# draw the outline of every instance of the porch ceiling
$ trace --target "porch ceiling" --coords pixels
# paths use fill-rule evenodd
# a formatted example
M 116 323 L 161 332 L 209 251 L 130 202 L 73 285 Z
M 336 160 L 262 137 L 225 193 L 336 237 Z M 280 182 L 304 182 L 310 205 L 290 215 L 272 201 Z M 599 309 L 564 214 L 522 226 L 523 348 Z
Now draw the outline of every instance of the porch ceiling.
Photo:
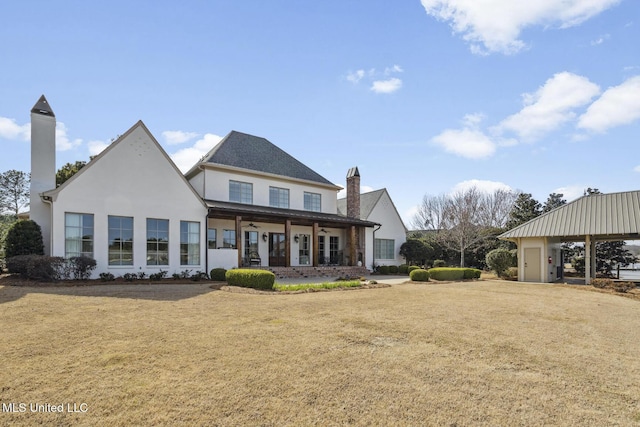
M 208 218 L 235 219 L 236 216 L 241 216 L 243 221 L 248 221 L 274 223 L 284 223 L 288 218 L 292 225 L 302 225 L 311 226 L 317 222 L 319 227 L 346 228 L 353 226 L 368 227 L 373 227 L 380 224 L 369 221 L 345 217 L 341 215 L 318 212 L 305 211 L 244 204 L 209 200 L 204 200 L 208 207 Z

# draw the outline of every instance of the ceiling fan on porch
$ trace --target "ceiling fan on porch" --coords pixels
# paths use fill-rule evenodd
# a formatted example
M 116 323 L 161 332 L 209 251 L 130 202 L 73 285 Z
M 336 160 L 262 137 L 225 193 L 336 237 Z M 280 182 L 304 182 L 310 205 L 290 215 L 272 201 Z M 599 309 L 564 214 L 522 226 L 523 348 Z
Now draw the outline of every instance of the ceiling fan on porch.
M 260 228 L 260 227 L 256 225 L 252 222 L 251 221 L 248 225 L 249 228 L 253 228 L 256 229 Z

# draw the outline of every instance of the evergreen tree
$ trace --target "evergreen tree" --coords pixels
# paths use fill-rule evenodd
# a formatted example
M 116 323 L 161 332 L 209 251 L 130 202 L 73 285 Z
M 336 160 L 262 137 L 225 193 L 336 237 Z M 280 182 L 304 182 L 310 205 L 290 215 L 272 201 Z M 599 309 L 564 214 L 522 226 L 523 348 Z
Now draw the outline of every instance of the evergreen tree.
M 56 188 L 62 184 L 74 175 L 83 167 L 88 163 L 84 161 L 77 161 L 74 163 L 67 163 L 60 168 L 56 173 Z
M 7 258 L 19 255 L 44 255 L 44 250 L 43 239 L 40 226 L 32 220 L 22 220 L 13 224 L 7 234 L 5 242 L 5 254 Z
M 542 207 L 540 203 L 534 199 L 530 193 L 520 193 L 509 215 L 509 218 L 506 224 L 506 229 L 511 229 L 539 216 L 542 211 Z
M 548 212 L 558 207 L 565 205 L 567 202 L 563 197 L 563 193 L 551 193 L 549 196 L 542 209 L 542 213 Z

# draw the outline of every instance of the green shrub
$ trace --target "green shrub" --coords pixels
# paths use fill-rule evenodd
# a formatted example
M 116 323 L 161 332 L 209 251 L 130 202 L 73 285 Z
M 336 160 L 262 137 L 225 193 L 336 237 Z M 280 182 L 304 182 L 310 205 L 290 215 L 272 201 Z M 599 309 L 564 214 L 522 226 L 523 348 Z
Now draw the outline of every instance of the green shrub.
M 265 270 L 247 269 L 233 269 L 226 272 L 226 280 L 229 285 L 233 286 L 248 287 L 258 289 L 272 289 L 275 282 L 275 275 L 271 272 Z
M 505 277 L 505 273 L 509 267 L 513 267 L 513 257 L 510 250 L 499 248 L 488 252 L 485 258 L 486 263 L 489 268 L 494 271 L 500 277 Z
M 92 272 L 96 267 L 96 260 L 92 258 L 84 256 L 80 256 L 76 257 L 71 257 L 68 262 L 70 263 L 70 270 L 74 280 L 87 280 L 91 278 Z
M 398 268 L 398 273 L 401 274 L 408 274 L 408 267 L 410 267 L 406 264 L 401 264 Z
M 207 280 L 210 278 L 209 277 L 206 272 L 202 271 L 196 271 L 190 278 L 191 281 L 196 281 Z
M 384 275 L 388 275 L 390 271 L 389 266 L 383 265 L 382 265 L 378 267 L 378 273 Z
M 428 270 L 432 279 L 437 280 L 450 281 L 454 281 L 468 279 L 476 279 L 480 278 L 481 270 L 470 268 L 438 267 L 440 268 L 433 268 Z
M 434 260 L 433 265 L 434 268 L 445 267 L 446 267 L 446 262 L 443 260 L 441 260 L 437 259 L 439 260 Z
M 168 272 L 169 271 L 160 270 L 159 272 L 153 273 L 149 275 L 149 279 L 152 281 L 159 281 L 163 279 L 167 276 Z
M 394 265 L 390 265 L 392 266 L 389 266 L 389 274 L 398 274 L 399 270 L 398 266 Z
M 417 266 L 408 266 L 407 271 L 409 275 L 412 271 L 419 269 L 421 269 L 421 267 Z
M 214 281 L 225 281 L 226 279 L 226 274 L 227 270 L 223 268 L 215 268 L 210 271 L 210 279 Z
M 63 276 L 66 262 L 64 258 L 60 257 L 52 257 L 41 255 L 19 255 L 6 259 L 7 267 L 10 273 L 17 274 L 24 278 L 29 280 L 48 281 L 55 281 L 60 280 Z
M 481 270 L 472 268 L 465 268 L 464 270 L 464 274 L 463 278 L 466 279 L 479 279 L 481 276 Z
M 115 280 L 115 276 L 112 273 L 108 272 L 103 272 L 99 274 L 99 276 L 100 280 L 104 282 L 110 281 L 114 281 Z
M 31 220 L 20 220 L 12 225 L 8 231 L 5 242 L 5 257 L 9 258 L 20 255 L 44 255 L 44 248 L 41 230 L 40 226 L 35 222 Z
M 413 281 L 417 281 L 424 282 L 429 281 L 430 275 L 429 271 L 422 269 L 415 269 L 411 271 L 410 275 L 410 279 Z

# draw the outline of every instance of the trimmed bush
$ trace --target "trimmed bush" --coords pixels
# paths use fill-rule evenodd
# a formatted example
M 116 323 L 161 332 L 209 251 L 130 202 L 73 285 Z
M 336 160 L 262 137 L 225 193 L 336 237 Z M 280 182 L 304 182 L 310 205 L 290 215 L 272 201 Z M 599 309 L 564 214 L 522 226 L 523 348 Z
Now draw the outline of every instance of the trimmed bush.
M 73 257 L 69 259 L 71 273 L 75 280 L 86 280 L 90 279 L 92 272 L 96 267 L 96 260 L 92 258 L 84 256 L 80 256 L 76 257 Z
M 8 231 L 5 242 L 5 257 L 9 258 L 21 255 L 44 255 L 44 249 L 43 240 L 40 226 L 32 220 L 20 220 L 12 225 Z
M 450 281 L 454 281 L 468 279 L 475 279 L 480 278 L 481 270 L 470 268 L 462 268 L 442 267 L 437 268 L 433 268 L 428 270 L 430 274 L 430 278 L 435 280 Z
M 384 275 L 388 275 L 390 271 L 389 266 L 384 265 L 380 265 L 382 266 L 379 266 L 377 272 L 380 274 Z
M 210 272 L 210 279 L 213 281 L 224 281 L 226 280 L 226 276 L 227 270 L 223 268 L 213 268 Z
M 165 278 L 167 277 L 168 271 L 162 270 L 158 271 L 160 272 L 152 273 L 149 275 L 149 279 L 152 281 L 160 281 Z
M 412 271 L 419 269 L 421 269 L 421 267 L 417 266 L 408 266 L 407 271 L 409 275 Z
M 257 289 L 272 289 L 275 282 L 275 275 L 271 272 L 265 270 L 247 269 L 234 269 L 226 272 L 225 278 L 229 285 L 234 286 L 247 287 Z
M 415 269 L 411 271 L 410 275 L 410 279 L 413 281 L 417 281 L 424 282 L 429 281 L 430 276 L 429 271 L 422 269 Z
M 112 273 L 108 272 L 103 272 L 99 274 L 100 280 L 104 282 L 113 281 L 115 280 L 115 276 Z
M 399 270 L 398 266 L 394 265 L 390 265 L 392 266 L 389 266 L 389 274 L 398 274 Z
M 398 273 L 401 274 L 408 274 L 408 267 L 410 267 L 406 264 L 403 264 L 398 267 Z
M 7 267 L 10 273 L 17 274 L 24 278 L 29 280 L 48 281 L 56 281 L 61 279 L 65 268 L 65 259 L 61 257 L 52 257 L 41 255 L 19 255 L 6 259 Z
M 506 249 L 498 248 L 500 249 L 495 249 L 487 253 L 485 260 L 488 267 L 492 270 L 500 277 L 505 277 L 505 273 L 509 267 L 514 267 L 511 251 Z
M 433 265 L 434 268 L 445 267 L 446 267 L 446 262 L 443 260 L 434 260 Z

